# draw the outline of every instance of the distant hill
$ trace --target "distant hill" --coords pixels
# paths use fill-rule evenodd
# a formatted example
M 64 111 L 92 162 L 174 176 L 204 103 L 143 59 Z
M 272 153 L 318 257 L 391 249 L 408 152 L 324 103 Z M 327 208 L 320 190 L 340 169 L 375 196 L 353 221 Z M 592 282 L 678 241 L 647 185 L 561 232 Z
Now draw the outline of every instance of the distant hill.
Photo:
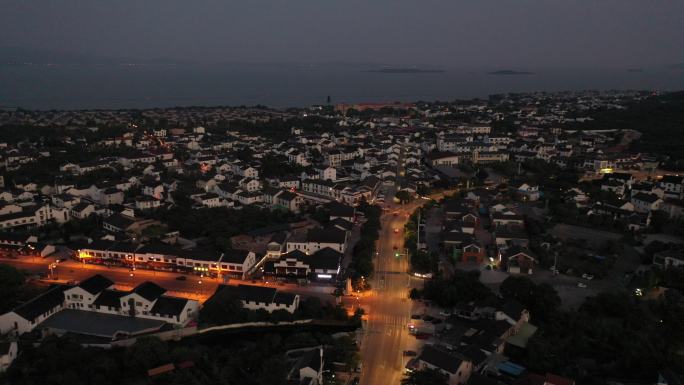
M 624 110 L 617 110 L 595 111 L 589 115 L 595 120 L 579 124 L 574 127 L 581 129 L 632 129 L 640 131 L 643 135 L 640 140 L 634 143 L 632 150 L 643 152 L 650 152 L 668 155 L 674 160 L 680 163 L 684 162 L 684 91 L 679 91 L 657 96 L 653 96 L 630 105 Z
M 531 75 L 535 73 L 531 72 L 524 71 L 506 70 L 498 70 L 496 71 L 491 71 L 487 73 L 490 75 Z

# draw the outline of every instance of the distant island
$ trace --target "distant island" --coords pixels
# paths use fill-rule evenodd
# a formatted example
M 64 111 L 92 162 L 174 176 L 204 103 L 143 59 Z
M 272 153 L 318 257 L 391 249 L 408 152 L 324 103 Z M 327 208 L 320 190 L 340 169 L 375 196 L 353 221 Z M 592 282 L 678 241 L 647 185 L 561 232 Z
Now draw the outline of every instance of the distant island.
M 524 71 L 506 70 L 499 70 L 497 71 L 492 71 L 487 73 L 490 75 L 531 75 L 535 73 L 531 72 Z
M 402 74 L 430 73 L 441 73 L 445 72 L 444 70 L 434 69 L 407 68 L 383 68 L 379 69 L 374 69 L 366 71 L 367 72 L 383 73 Z

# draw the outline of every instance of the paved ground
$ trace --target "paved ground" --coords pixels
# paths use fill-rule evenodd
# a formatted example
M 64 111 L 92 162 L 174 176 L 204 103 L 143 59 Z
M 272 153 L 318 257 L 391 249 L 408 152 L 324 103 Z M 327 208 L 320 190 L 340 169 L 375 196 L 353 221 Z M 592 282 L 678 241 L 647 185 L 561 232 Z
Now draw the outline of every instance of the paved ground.
M 403 233 L 395 234 L 393 228 L 403 228 L 409 214 L 426 201 L 416 200 L 406 205 L 398 205 L 390 204 L 391 209 L 381 217 L 382 229 L 377 245 L 378 254 L 374 262 L 376 273 L 372 282 L 373 290 L 365 296 L 360 297 L 358 301 L 360 306 L 367 310 L 368 321 L 365 327 L 361 346 L 362 368 L 360 385 L 390 385 L 399 384 L 403 375 L 403 370 L 408 358 L 403 356 L 403 350 L 417 350 L 419 343 L 407 331 L 413 304 L 407 295 L 411 287 L 422 287 L 423 281 L 407 274 L 409 265 L 406 256 L 395 257 L 394 244 L 403 255 Z M 440 194 L 432 197 L 439 200 L 444 195 Z M 396 216 L 392 213 L 399 210 Z
M 618 240 L 622 238 L 622 234 L 618 233 L 579 226 L 566 224 L 556 224 L 551 230 L 551 234 L 561 239 L 583 239 L 595 244 L 613 240 Z
M 678 236 L 666 234 L 646 234 L 643 242 L 645 246 L 646 245 L 656 240 L 666 243 L 675 243 L 679 244 L 684 243 L 684 238 Z
M 128 290 L 137 285 L 148 280 L 153 281 L 168 290 L 170 295 L 196 299 L 202 302 L 214 293 L 218 284 L 228 284 L 232 285 L 245 284 L 253 284 L 274 287 L 284 291 L 306 296 L 315 296 L 324 301 L 334 301 L 332 294 L 333 288 L 328 285 L 319 285 L 299 286 L 295 284 L 275 284 L 271 282 L 267 283 L 260 281 L 247 281 L 231 279 L 227 282 L 217 278 L 200 277 L 195 275 L 187 275 L 185 280 L 177 280 L 182 274 L 138 269 L 132 272 L 127 268 L 85 264 L 70 260 L 59 263 L 53 271 L 58 280 L 45 280 L 49 282 L 59 282 L 64 283 L 70 281 L 78 282 L 96 274 L 100 274 L 115 282 L 117 289 Z M 47 266 L 55 260 L 26 257 L 21 257 L 17 259 L 0 258 L 0 262 L 9 264 L 34 274 L 42 273 L 51 274 Z
M 138 334 L 146 332 L 159 330 L 165 323 L 164 321 L 136 318 L 124 316 L 83 311 L 70 309 L 65 309 L 50 317 L 41 324 L 42 327 L 48 327 L 75 333 L 103 337 L 112 338 L 119 332 L 134 334 Z

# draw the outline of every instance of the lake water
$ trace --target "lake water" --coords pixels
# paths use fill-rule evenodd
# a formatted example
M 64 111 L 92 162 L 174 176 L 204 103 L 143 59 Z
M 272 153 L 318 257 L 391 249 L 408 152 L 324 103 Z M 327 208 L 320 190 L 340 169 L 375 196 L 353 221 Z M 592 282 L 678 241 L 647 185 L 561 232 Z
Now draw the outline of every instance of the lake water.
M 493 93 L 539 91 L 630 89 L 665 90 L 684 90 L 684 69 L 667 69 L 632 72 L 624 70 L 540 70 L 528 75 L 490 75 L 486 71 L 450 70 L 438 73 L 389 73 L 367 72 L 357 68 L 283 67 L 179 66 L 132 66 L 82 67 L 0 66 L 0 106 L 15 106 L 32 109 L 49 109 L 142 108 L 179 106 L 249 105 L 262 104 L 275 107 L 304 106 L 324 103 L 329 94 L 333 103 L 346 102 L 379 102 L 429 100 L 451 100 L 461 98 L 485 97 Z

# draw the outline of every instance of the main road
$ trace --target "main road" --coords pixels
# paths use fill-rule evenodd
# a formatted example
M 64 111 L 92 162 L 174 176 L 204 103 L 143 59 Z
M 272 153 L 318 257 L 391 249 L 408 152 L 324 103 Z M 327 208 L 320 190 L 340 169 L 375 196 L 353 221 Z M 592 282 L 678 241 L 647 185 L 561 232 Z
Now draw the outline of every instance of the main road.
M 377 246 L 377 254 L 375 260 L 375 274 L 373 279 L 371 292 L 360 298 L 360 305 L 368 312 L 367 323 L 364 328 L 364 335 L 361 347 L 362 370 L 360 384 L 365 385 L 385 385 L 398 384 L 402 378 L 405 362 L 403 352 L 412 345 L 411 337 L 408 332 L 408 325 L 410 321 L 411 301 L 408 297 L 410 288 L 422 286 L 421 280 L 409 276 L 409 264 L 404 245 L 404 227 L 410 214 L 424 202 L 415 201 L 409 204 L 401 206 L 390 204 L 389 211 L 384 212 L 381 218 L 382 227 Z

